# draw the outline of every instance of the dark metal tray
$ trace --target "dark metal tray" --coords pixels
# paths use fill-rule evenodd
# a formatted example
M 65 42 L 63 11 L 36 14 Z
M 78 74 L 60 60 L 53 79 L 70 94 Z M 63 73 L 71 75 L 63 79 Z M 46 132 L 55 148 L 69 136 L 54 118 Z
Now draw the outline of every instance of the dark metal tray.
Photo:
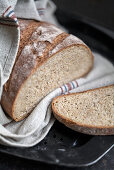
M 71 167 L 88 166 L 93 164 L 103 157 L 114 145 L 114 136 L 94 136 L 86 135 L 73 131 L 56 121 L 54 125 L 47 136 L 46 135 L 45 139 L 35 146 L 30 148 L 21 148 L 9 147 L 0 145 L 0 152 L 1 152 L 23 158 L 40 162 L 44 162 L 50 164 L 55 164 L 60 166 L 62 165 L 67 167 Z M 60 23 L 64 25 L 69 31 L 71 33 L 78 36 L 79 37 L 86 42 L 88 46 L 93 50 L 104 55 L 106 58 L 107 56 L 109 60 L 114 63 L 114 49 L 113 45 L 114 43 L 114 39 L 110 36 L 109 35 L 107 31 L 102 28 L 98 28 L 98 26 L 96 25 L 91 24 L 81 18 L 78 17 L 78 18 L 65 12 L 59 10 L 55 13 Z

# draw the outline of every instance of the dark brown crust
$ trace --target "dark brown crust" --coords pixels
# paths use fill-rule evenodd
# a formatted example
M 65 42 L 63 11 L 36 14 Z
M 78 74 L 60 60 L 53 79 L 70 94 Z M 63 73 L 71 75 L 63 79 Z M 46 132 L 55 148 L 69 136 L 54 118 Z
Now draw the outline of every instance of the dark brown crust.
M 31 35 L 38 26 L 40 26 L 41 23 L 40 22 L 36 22 L 32 20 L 19 20 L 20 30 L 20 39 L 19 48 L 15 61 L 14 65 L 12 70 L 13 70 L 17 61 L 24 47 L 28 42 L 31 36 Z M 12 76 L 13 71 L 12 72 L 9 79 L 5 84 L 5 90 L 7 91 L 9 87 L 10 81 L 10 80 Z M 24 28 L 20 26 L 23 25 L 24 27 Z
M 56 108 L 54 107 L 54 103 L 56 100 L 57 99 L 62 97 L 64 96 L 59 96 L 55 98 L 54 98 L 52 102 L 52 107 L 53 113 L 57 120 L 58 120 L 66 126 L 76 131 L 87 134 L 92 135 L 114 135 L 114 126 L 108 127 L 104 127 L 102 126 L 103 127 L 96 126 L 92 125 L 94 126 L 89 126 L 82 124 L 77 123 L 74 121 L 67 118 L 66 118 L 57 112 Z M 111 85 L 107 86 L 94 89 L 86 90 L 88 91 L 74 93 L 70 94 L 64 95 L 65 96 L 77 95 L 81 93 L 87 93 L 89 91 L 94 91 L 99 89 L 106 88 L 114 87 L 114 85 Z
M 18 69 L 24 64 L 22 64 L 23 60 L 19 63 L 18 59 L 19 58 L 20 60 L 20 55 L 19 55 L 15 63 L 15 65 L 11 74 L 9 81 L 4 85 L 2 98 L 1 101 L 2 106 L 7 113 L 16 121 L 22 120 L 25 117 L 21 117 L 21 118 L 17 120 L 15 117 L 14 112 L 14 106 L 16 99 L 16 98 L 24 83 L 30 75 L 34 73 L 38 67 L 39 67 L 51 57 L 54 55 L 48 55 L 49 53 L 49 51 L 53 50 L 54 47 L 56 47 L 56 45 L 62 42 L 65 38 L 69 36 L 68 34 L 63 32 L 63 33 L 58 35 L 53 41 L 51 44 L 47 42 L 45 42 L 46 46 L 46 48 L 42 56 L 43 57 L 37 58 L 37 62 L 36 60 L 35 65 L 33 65 L 29 68 L 26 70 L 29 70 L 29 74 L 28 72 L 26 76 L 24 76 L 22 75 L 16 79 L 16 84 L 15 81 L 15 74 L 16 64 Z M 79 40 L 80 41 L 79 39 L 77 43 L 76 40 L 74 45 L 78 46 L 83 46 L 88 49 L 89 52 L 91 56 L 93 62 L 93 56 L 89 48 L 81 41 L 82 42 L 78 44 Z M 33 33 L 36 28 L 36 26 L 38 27 L 44 25 L 43 26 L 51 25 L 50 24 L 42 22 L 35 23 L 37 23 L 35 27 L 35 29 L 33 29 Z M 70 46 L 70 45 L 68 46 L 63 48 L 57 51 L 58 52 L 59 52 L 64 49 Z M 83 76 L 89 72 L 90 71 L 93 65 L 93 63 L 91 67 L 91 68 L 88 69 L 88 72 L 81 76 Z M 27 46 L 30 42 L 31 44 L 31 40 L 28 40 Z M 19 74 L 16 75 L 20 76 L 19 75 L 21 71 L 21 70 L 19 70 Z M 11 94 L 11 90 L 13 89 L 13 91 Z M 31 30 L 31 34 L 32 36 L 32 32 Z M 31 24 L 27 25 L 30 26 L 30 25 Z M 28 58 L 30 57 L 28 56 L 27 56 Z M 72 44 L 71 46 L 73 46 Z M 20 54 L 22 53 L 18 53 Z M 24 58 L 22 59 L 24 60 Z M 14 75 L 13 73 L 14 71 Z M 18 81 L 19 79 L 19 83 Z M 38 26 L 37 25 L 38 23 Z M 26 28 L 27 30 L 27 27 Z M 24 45 L 25 47 L 25 44 Z
M 32 20 L 19 20 L 20 26 L 20 40 L 19 49 L 17 54 L 15 64 L 22 51 L 24 47 L 28 42 L 32 34 L 36 29 L 37 27 L 41 25 L 41 22 L 36 22 Z M 27 21 L 27 25 L 25 25 L 24 29 L 23 27 L 22 29 L 21 24 L 26 24 Z

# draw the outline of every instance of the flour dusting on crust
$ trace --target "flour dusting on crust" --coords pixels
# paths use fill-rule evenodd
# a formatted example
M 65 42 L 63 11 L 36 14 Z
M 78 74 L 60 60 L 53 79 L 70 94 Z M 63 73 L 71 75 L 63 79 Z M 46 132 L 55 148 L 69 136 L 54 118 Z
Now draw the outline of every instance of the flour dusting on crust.
M 64 48 L 71 45 L 76 44 L 83 44 L 85 43 L 78 38 L 73 35 L 68 35 L 70 36 L 66 37 L 66 39 L 65 39 L 59 44 L 51 51 L 49 52 L 49 56 L 50 56 L 57 52 L 63 48 Z
M 38 39 L 40 41 L 47 41 L 51 43 L 52 43 L 52 42 L 56 36 L 57 36 L 62 33 L 64 32 L 58 28 L 54 27 L 56 26 L 50 25 L 43 25 L 45 26 L 41 25 L 43 26 L 39 26 L 35 32 L 33 34 L 31 38 L 32 39 L 37 40 Z M 38 36 L 39 34 L 39 38 Z

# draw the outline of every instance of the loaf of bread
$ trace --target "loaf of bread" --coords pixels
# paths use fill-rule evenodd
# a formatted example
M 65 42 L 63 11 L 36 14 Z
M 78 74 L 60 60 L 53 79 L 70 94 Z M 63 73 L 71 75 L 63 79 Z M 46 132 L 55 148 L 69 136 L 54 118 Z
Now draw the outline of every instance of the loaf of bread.
M 77 93 L 59 96 L 53 100 L 52 105 L 53 112 L 56 118 L 62 123 L 68 127 L 76 131 L 87 134 L 94 135 L 114 135 L 114 84 L 110 86 L 104 87 Z
M 83 76 L 87 74 L 91 69 L 93 65 L 93 58 L 92 54 L 90 50 L 81 40 L 74 36 L 66 33 L 61 30 L 55 26 L 48 23 L 42 22 L 38 22 L 31 20 L 20 20 L 20 24 L 21 34 L 20 44 L 16 60 L 9 79 L 4 86 L 1 101 L 2 106 L 6 113 L 8 113 L 15 121 L 19 121 L 25 118 L 35 107 L 40 100 L 50 92 L 63 84 L 75 79 Z

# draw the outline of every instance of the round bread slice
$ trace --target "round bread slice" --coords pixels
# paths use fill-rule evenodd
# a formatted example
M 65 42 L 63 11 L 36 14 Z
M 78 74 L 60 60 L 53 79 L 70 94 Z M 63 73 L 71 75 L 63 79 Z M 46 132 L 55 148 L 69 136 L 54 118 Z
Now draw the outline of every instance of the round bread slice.
M 62 123 L 68 127 L 76 131 L 87 134 L 94 135 L 114 135 L 114 85 L 110 85 L 112 86 L 108 86 L 91 90 L 90 90 L 83 92 L 76 93 L 65 95 L 60 96 L 55 98 L 52 102 L 52 109 L 55 117 Z

